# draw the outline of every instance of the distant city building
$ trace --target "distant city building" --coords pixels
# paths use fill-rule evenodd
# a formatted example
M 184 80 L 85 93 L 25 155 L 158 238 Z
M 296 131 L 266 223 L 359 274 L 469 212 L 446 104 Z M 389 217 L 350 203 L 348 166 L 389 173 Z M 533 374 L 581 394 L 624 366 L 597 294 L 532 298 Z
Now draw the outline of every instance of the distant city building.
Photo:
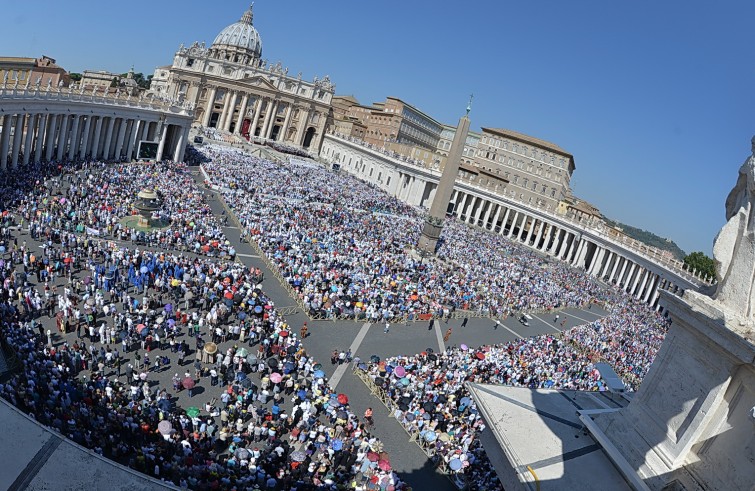
M 39 58 L 17 57 L 0 57 L 0 82 L 10 86 L 24 87 L 28 86 L 32 87 L 38 85 L 45 87 L 49 86 L 56 87 L 61 86 L 61 81 L 63 87 L 67 87 L 70 82 L 70 77 L 67 71 L 56 64 L 56 60 L 47 56 L 43 56 Z
M 462 163 L 465 164 L 472 165 L 481 136 L 481 133 L 477 132 L 469 131 L 462 154 Z M 440 136 L 436 150 L 436 154 L 440 157 L 447 157 L 457 128 L 444 124 Z M 439 163 L 442 164 L 442 159 L 439 159 Z
M 575 168 L 574 157 L 559 146 L 543 140 L 506 129 L 482 128 L 482 136 L 479 142 L 474 165 L 481 170 L 500 177 L 509 183 L 506 190 L 506 195 L 515 200 L 536 207 L 541 207 L 547 210 L 556 210 L 560 203 L 570 196 L 570 180 Z
M 220 31 L 209 48 L 197 42 L 188 47 L 181 45 L 175 54 L 172 65 L 156 68 L 150 87 L 150 94 L 156 98 L 189 102 L 195 106 L 195 124 L 244 137 L 277 141 L 308 148 L 319 149 L 331 110 L 331 100 L 336 87 L 327 75 L 321 79 L 315 76 L 312 82 L 303 80 L 301 72 L 291 76 L 280 62 L 273 64 L 262 58 L 262 40 L 253 23 L 253 13 L 251 7 L 239 20 Z

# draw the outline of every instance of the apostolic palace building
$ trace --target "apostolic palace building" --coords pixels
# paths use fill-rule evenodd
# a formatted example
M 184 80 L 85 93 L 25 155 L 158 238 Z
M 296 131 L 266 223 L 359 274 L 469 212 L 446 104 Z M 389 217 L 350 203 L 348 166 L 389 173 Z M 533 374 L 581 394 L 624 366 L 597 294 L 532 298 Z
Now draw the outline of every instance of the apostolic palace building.
M 249 139 L 255 137 L 318 150 L 323 137 L 335 86 L 326 74 L 321 80 L 316 77 L 310 82 L 302 79 L 302 74 L 293 75 L 279 62 L 273 65 L 263 58 L 261 37 L 253 25 L 253 14 L 251 6 L 238 21 L 224 28 L 215 38 L 211 46 L 196 42 L 187 47 L 182 44 L 175 54 L 172 65 L 156 68 L 150 90 L 159 97 L 188 102 L 195 107 L 194 122 L 206 128 L 213 128 Z

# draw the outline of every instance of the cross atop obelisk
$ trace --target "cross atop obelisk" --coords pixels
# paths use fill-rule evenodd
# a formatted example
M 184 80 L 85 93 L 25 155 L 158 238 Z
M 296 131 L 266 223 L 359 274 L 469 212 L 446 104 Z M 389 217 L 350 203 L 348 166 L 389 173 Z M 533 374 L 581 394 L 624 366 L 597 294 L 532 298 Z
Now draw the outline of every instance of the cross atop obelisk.
M 473 95 L 471 95 L 466 110 L 466 114 L 460 118 L 448 156 L 428 215 L 423 226 L 422 233 L 418 243 L 418 248 L 425 252 L 434 254 L 443 226 L 446 213 L 461 162 L 462 155 L 470 125 L 469 114 L 471 107 Z

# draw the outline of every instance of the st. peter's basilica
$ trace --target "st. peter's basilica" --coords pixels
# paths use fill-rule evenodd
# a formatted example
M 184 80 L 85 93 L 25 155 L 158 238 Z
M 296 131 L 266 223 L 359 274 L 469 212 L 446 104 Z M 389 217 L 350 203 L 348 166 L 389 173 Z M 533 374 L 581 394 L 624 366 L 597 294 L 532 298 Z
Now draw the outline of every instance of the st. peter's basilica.
M 175 54 L 172 65 L 156 68 L 150 89 L 155 97 L 188 102 L 195 107 L 194 124 L 250 139 L 254 138 L 271 140 L 317 150 L 321 145 L 335 87 L 328 76 L 308 82 L 302 79 L 301 72 L 292 76 L 281 63 L 271 64 L 262 58 L 262 42 L 259 34 L 253 25 L 253 14 L 251 6 L 239 20 L 221 30 L 209 48 L 203 43 L 195 42 L 188 47 L 181 45 Z

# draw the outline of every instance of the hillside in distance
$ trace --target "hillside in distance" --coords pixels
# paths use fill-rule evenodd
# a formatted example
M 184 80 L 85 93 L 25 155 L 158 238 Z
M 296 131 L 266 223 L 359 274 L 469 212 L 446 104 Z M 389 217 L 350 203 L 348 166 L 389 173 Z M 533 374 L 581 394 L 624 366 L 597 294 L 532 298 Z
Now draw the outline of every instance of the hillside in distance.
M 687 254 L 672 240 L 661 237 L 651 232 L 603 217 L 608 225 L 620 228 L 628 236 L 658 249 L 670 251 L 676 259 L 683 260 Z

